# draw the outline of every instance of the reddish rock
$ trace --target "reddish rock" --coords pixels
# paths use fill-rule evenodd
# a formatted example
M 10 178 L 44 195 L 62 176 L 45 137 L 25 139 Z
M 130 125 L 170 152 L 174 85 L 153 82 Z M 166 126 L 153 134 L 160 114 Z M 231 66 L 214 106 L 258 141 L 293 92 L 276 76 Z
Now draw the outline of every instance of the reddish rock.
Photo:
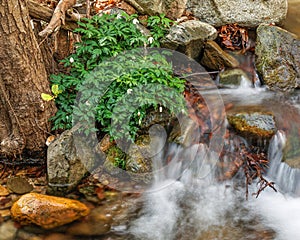
M 35 224 L 47 229 L 53 228 L 59 226 L 72 222 L 77 219 L 81 217 L 85 216 L 89 214 L 89 208 L 81 202 L 75 200 L 64 198 L 45 195 L 34 193 L 31 193 L 24 195 L 17 201 L 13 205 L 11 209 L 11 213 L 14 220 L 18 222 L 22 225 Z

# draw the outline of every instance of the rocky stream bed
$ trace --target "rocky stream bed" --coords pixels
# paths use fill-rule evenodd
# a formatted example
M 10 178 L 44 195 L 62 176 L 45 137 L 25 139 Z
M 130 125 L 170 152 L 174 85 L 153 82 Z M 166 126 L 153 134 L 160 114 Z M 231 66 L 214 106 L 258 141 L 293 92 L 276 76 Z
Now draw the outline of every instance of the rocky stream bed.
M 150 112 L 143 123 L 144 129 L 126 154 L 105 135 L 93 149 L 76 135 L 76 126 L 55 137 L 48 146 L 46 162 L 24 166 L 3 161 L 0 165 L 0 239 L 6 240 L 113 239 L 256 239 L 296 239 L 300 237 L 297 227 L 300 223 L 299 199 L 300 195 L 300 155 L 299 151 L 300 97 L 300 39 L 299 16 L 300 0 L 238 1 L 195 1 L 191 0 L 159 1 L 128 0 L 126 4 L 130 4 L 141 14 L 166 13 L 171 19 L 178 19 L 178 24 L 173 26 L 162 42 L 163 47 L 180 52 L 195 60 L 196 68 L 202 71 L 201 77 L 193 76 L 188 79 L 191 84 L 186 84 L 185 98 L 191 104 L 189 114 L 178 121 L 163 110 Z M 246 175 L 248 181 L 253 180 L 253 184 L 245 183 L 245 174 L 254 174 L 247 171 L 246 163 L 250 165 L 257 160 L 256 179 Z M 123 169 L 116 167 L 116 160 L 125 157 L 127 162 Z M 270 169 L 261 174 L 260 169 L 266 163 Z M 293 222 L 287 215 L 293 213 Z M 277 192 L 273 191 L 274 182 Z M 274 209 L 269 208 L 273 203 Z

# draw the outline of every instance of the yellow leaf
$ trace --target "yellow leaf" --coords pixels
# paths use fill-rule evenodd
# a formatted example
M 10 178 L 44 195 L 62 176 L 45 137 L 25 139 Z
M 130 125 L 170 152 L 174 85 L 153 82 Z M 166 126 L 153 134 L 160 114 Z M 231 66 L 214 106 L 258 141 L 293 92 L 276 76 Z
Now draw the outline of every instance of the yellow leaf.
M 52 86 L 51 89 L 52 93 L 56 96 L 62 92 L 63 91 L 59 90 L 58 85 L 56 84 Z
M 41 98 L 45 101 L 50 101 L 54 99 L 54 96 L 48 95 L 50 94 L 41 93 Z

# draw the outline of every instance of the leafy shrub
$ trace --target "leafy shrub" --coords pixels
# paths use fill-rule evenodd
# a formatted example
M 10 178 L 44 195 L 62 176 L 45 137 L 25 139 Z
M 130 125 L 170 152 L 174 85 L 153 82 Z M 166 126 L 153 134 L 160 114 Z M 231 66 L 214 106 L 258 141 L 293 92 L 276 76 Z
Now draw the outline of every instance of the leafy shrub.
M 61 93 L 54 97 L 58 110 L 55 116 L 51 118 L 55 129 L 68 129 L 72 127 L 72 120 L 89 122 L 95 118 L 102 127 L 102 131 L 107 132 L 115 139 L 123 137 L 133 139 L 141 121 L 146 114 L 146 109 L 152 106 L 156 108 L 160 105 L 168 106 L 171 112 L 176 109 L 169 105 L 169 100 L 176 98 L 178 103 L 176 110 L 183 109 L 183 101 L 176 93 L 183 93 L 184 81 L 173 76 L 172 67 L 166 60 L 166 56 L 156 52 L 149 54 L 142 54 L 143 50 L 139 49 L 128 54 L 119 55 L 126 50 L 136 49 L 141 46 L 159 46 L 159 39 L 163 37 L 172 22 L 163 15 L 148 17 L 148 25 L 152 36 L 144 36 L 136 27 L 136 15 L 108 15 L 104 14 L 78 23 L 81 27 L 74 31 L 81 34 L 81 42 L 77 44 L 75 53 L 71 55 L 63 61 L 70 70 L 69 74 L 52 75 L 51 80 L 53 85 L 58 85 Z M 136 98 L 126 98 L 128 91 L 134 91 Z M 80 90 L 80 99 L 74 110 L 74 101 Z M 146 84 L 154 84 L 152 89 L 145 90 Z M 165 92 L 162 85 L 174 90 Z M 90 131 L 96 127 L 90 125 L 85 131 Z M 125 112 L 121 110 L 118 106 L 126 106 Z M 77 119 L 72 119 L 73 111 Z M 129 119 L 126 111 L 132 114 Z M 112 129 L 112 116 L 115 124 Z M 105 92 L 103 96 L 98 95 Z

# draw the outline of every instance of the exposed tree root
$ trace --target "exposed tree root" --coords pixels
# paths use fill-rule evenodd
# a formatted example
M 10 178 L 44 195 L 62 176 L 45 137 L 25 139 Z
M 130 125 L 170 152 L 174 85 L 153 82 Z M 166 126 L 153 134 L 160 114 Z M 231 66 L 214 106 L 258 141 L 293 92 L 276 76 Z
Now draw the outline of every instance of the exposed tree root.
M 69 9 L 76 4 L 76 0 L 60 0 L 55 9 L 50 22 L 46 28 L 38 34 L 40 35 L 38 36 L 44 37 L 49 35 L 56 31 L 58 31 L 62 25 L 65 25 L 65 21 L 66 15 L 67 10 Z

